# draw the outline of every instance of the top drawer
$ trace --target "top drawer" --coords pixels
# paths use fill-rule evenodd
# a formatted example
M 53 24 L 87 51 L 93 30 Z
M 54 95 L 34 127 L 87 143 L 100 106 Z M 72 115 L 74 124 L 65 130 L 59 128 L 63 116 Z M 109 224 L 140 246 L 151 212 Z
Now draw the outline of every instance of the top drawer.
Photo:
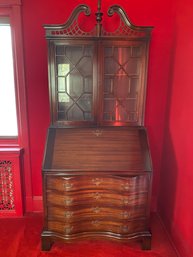
M 150 179 L 149 175 L 128 176 L 123 177 L 119 176 L 84 176 L 86 175 L 80 176 L 76 176 L 72 177 L 68 176 L 63 176 L 47 175 L 46 184 L 47 182 L 47 189 L 56 190 L 62 192 L 74 191 L 79 190 L 84 190 L 99 189 L 112 190 L 130 193 L 135 192 L 144 192 L 148 191 L 149 183 L 149 179 Z

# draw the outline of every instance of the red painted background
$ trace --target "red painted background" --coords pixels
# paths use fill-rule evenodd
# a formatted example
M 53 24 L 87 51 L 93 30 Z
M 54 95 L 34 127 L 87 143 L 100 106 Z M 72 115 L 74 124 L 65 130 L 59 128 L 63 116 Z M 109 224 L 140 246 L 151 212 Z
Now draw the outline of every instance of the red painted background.
M 167 96 L 167 109 L 165 125 L 163 151 L 161 173 L 159 201 L 158 207 L 162 218 L 174 240 L 178 249 L 179 249 L 182 257 L 188 257 L 193 256 L 193 206 L 193 156 L 193 96 L 193 37 L 192 28 L 193 2 L 189 0 L 182 1 L 178 0 L 175 5 L 175 12 L 176 14 L 174 22 L 174 37 L 173 60 L 171 64 L 170 83 Z
M 193 228 L 193 202 L 191 198 L 193 188 L 192 183 L 193 177 L 191 155 L 193 146 L 192 141 L 193 136 L 191 133 L 193 125 L 193 121 L 191 108 L 193 104 L 192 96 L 193 74 L 193 35 L 191 28 L 191 15 L 193 15 L 193 3 L 189 0 L 164 0 L 160 1 L 150 0 L 127 1 L 123 0 L 103 0 L 101 9 L 105 12 L 111 4 L 120 4 L 125 10 L 133 23 L 137 25 L 149 25 L 154 26 L 150 48 L 146 112 L 145 124 L 148 129 L 154 169 L 154 175 L 152 195 L 152 210 L 158 209 L 163 220 L 180 249 L 193 254 L 191 243 L 193 236 L 191 232 Z M 47 127 L 49 126 L 49 109 L 47 69 L 47 49 L 43 24 L 53 24 L 65 22 L 71 12 L 77 4 L 83 4 L 81 0 L 66 1 L 62 0 L 23 0 L 22 10 L 25 66 L 30 134 L 30 143 L 33 197 L 35 202 L 42 195 L 41 172 L 41 167 Z M 95 12 L 98 0 L 83 0 Z

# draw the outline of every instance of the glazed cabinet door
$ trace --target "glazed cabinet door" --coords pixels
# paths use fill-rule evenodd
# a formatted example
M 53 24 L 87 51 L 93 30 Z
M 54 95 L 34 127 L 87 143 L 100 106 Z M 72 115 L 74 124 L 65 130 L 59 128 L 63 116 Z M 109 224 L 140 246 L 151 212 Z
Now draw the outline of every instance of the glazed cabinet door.
M 102 85 L 101 104 L 103 107 L 103 111 L 101 115 L 102 124 L 113 125 L 142 125 L 143 123 L 144 108 L 146 85 L 146 78 L 147 46 L 146 42 L 140 41 L 131 42 L 117 41 L 110 42 L 108 41 L 104 41 L 101 48 L 102 56 L 101 64 L 103 64 L 101 74 Z
M 93 124 L 112 125 L 131 125 L 136 126 L 143 124 L 144 109 L 146 86 L 146 73 L 147 53 L 148 43 L 141 41 L 136 41 L 124 42 L 123 40 L 115 41 L 100 41 L 96 42 L 92 41 L 67 41 L 56 40 L 49 42 L 49 58 L 50 100 L 52 119 L 52 124 L 57 125 L 89 125 Z
M 70 41 L 66 42 L 57 40 L 59 41 L 51 41 L 49 47 L 49 55 L 50 93 L 50 97 L 52 120 L 52 124 L 63 125 L 78 125 L 87 123 L 89 124 L 96 123 L 96 111 L 95 106 L 97 89 L 96 78 L 97 69 L 96 64 L 96 45 L 90 41 L 82 42 L 79 40 L 78 42 Z

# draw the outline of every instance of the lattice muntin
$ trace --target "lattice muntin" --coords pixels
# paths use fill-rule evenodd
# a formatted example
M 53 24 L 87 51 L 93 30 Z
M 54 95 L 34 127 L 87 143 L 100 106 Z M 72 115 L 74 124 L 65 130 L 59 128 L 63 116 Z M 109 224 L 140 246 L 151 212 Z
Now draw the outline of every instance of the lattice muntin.
M 109 121 L 117 121 L 138 122 L 138 108 L 140 85 L 140 60 L 142 53 L 142 49 L 140 45 L 133 47 L 105 47 L 105 56 L 104 75 L 105 79 L 104 88 L 104 120 Z M 123 50 L 125 54 L 121 54 L 121 59 L 119 55 Z
M 6 210 L 10 211 L 15 209 L 14 196 L 13 174 L 13 165 L 11 161 L 7 160 L 1 160 L 0 163 L 0 211 L 4 211 Z
M 61 74 L 57 70 L 56 82 L 57 80 L 58 106 L 58 120 L 92 120 L 92 79 L 92 62 L 93 64 L 92 57 L 92 46 L 74 46 L 72 52 L 72 47 L 64 46 L 57 46 L 56 55 L 56 61 L 57 65 L 60 65 L 60 62 L 69 65 L 69 70 L 63 74 Z M 63 86 L 61 88 L 59 82 L 63 82 Z
M 69 36 L 88 36 L 92 33 L 88 32 L 83 31 L 81 28 L 80 28 L 77 20 L 74 21 L 74 22 L 69 28 L 61 30 L 57 30 L 51 31 L 51 35 L 56 36 L 54 35 L 59 36 L 64 36 L 62 35 Z
M 111 32 L 106 31 L 102 26 L 102 30 L 101 35 L 106 37 L 121 36 L 126 36 L 130 38 L 134 38 L 137 37 L 141 38 L 145 36 L 145 33 L 144 32 L 136 31 L 130 28 L 126 25 L 125 24 L 121 19 L 118 27 L 115 31 Z

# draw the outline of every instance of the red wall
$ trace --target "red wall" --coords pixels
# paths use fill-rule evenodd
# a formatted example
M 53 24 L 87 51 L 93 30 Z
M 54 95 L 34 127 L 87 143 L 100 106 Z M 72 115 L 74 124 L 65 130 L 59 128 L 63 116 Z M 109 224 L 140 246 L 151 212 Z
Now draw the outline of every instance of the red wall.
M 193 256 L 193 198 L 193 160 L 192 156 L 193 150 L 193 117 L 192 113 L 193 105 L 193 35 L 192 30 L 193 2 L 190 0 L 178 0 L 176 3 L 176 15 L 174 27 L 175 33 L 175 46 L 173 50 L 173 62 L 171 68 L 171 72 L 170 87 L 167 102 L 167 113 L 165 125 L 164 141 L 161 178 L 160 182 L 159 212 L 177 247 L 183 257 L 188 257 Z

